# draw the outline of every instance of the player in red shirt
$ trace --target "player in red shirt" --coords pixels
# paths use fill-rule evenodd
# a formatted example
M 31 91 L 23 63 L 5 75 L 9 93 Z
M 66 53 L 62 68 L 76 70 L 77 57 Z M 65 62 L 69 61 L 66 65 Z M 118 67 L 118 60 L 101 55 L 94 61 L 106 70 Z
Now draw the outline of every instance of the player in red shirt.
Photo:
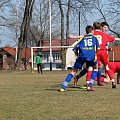
M 115 73 L 117 73 L 117 77 L 119 77 L 120 75 L 120 62 L 109 62 L 108 64 L 109 68 L 112 72 L 111 73 L 113 77 Z M 104 76 L 103 74 L 101 77 L 101 82 L 109 83 L 110 81 L 110 79 L 108 75 Z M 116 82 L 119 83 L 119 81 Z
M 99 22 L 95 22 L 93 25 L 95 29 L 94 34 L 95 35 L 98 37 L 99 37 L 100 50 L 97 54 L 98 64 L 99 68 L 101 65 L 101 61 L 105 67 L 106 71 L 106 72 L 109 76 L 112 81 L 112 88 L 116 88 L 116 83 L 115 85 L 114 77 L 111 73 L 111 71 L 108 66 L 108 56 L 106 48 L 106 44 L 109 42 L 114 42 L 114 40 L 120 40 L 119 38 L 117 39 L 113 37 L 112 37 L 105 33 L 101 31 L 101 24 Z M 88 84 L 91 76 L 92 70 L 90 73 L 90 70 L 87 77 L 87 80 Z M 82 36 L 69 36 L 69 38 L 79 38 Z
M 109 36 L 109 35 L 105 33 L 108 29 L 109 25 L 108 26 L 107 22 L 102 22 L 101 24 L 98 22 L 96 22 L 92 25 L 96 27 L 93 28 L 95 28 L 94 35 L 97 35 L 100 39 L 100 43 L 99 41 L 100 47 L 101 50 L 98 52 L 97 57 L 98 61 L 98 65 L 100 68 L 100 60 L 102 62 L 105 67 L 106 71 L 106 72 L 109 76 L 112 81 L 112 88 L 116 88 L 116 87 L 113 74 L 111 74 L 111 70 L 109 69 L 108 62 L 108 54 L 106 48 L 106 44 L 109 42 L 114 42 L 116 40 L 120 40 L 120 38 L 115 38 L 111 36 Z M 101 27 L 103 32 L 99 32 L 99 31 Z
M 114 77 L 114 73 L 120 73 L 120 62 L 109 62 L 108 67 L 109 65 L 109 67 L 113 73 L 112 73 Z
M 115 73 L 117 73 L 117 77 L 119 77 L 120 76 L 120 62 L 110 62 L 108 63 L 109 68 L 111 71 L 112 76 L 114 76 Z M 101 75 L 100 81 L 101 80 L 101 84 L 103 86 L 103 83 L 110 83 L 110 79 L 109 76 L 106 74 L 106 75 Z M 78 79 L 83 76 L 82 75 L 81 76 L 79 75 L 79 78 L 78 78 L 76 83 L 78 82 Z M 119 78 L 118 80 L 117 83 L 119 83 Z M 98 79 L 96 79 L 96 82 Z M 86 72 L 87 73 L 87 72 Z M 76 84 L 77 85 L 77 84 Z
M 95 22 L 93 25 L 95 30 L 94 32 L 94 36 L 95 35 L 99 37 L 100 50 L 97 54 L 98 66 L 101 67 L 101 62 L 102 62 L 105 68 L 106 72 L 109 76 L 112 81 L 112 88 L 116 88 L 116 85 L 114 79 L 114 77 L 111 73 L 113 72 L 109 69 L 108 62 L 108 56 L 106 48 L 106 44 L 109 42 L 114 42 L 115 38 L 112 37 L 101 31 L 101 24 L 99 22 Z

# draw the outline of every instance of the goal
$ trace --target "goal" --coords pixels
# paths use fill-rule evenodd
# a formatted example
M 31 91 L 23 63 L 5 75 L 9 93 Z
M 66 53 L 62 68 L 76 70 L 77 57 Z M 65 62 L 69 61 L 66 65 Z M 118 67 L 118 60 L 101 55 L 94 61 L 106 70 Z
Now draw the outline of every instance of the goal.
M 63 49 L 65 51 L 66 61 L 66 68 L 65 66 L 66 70 L 68 67 L 73 67 L 73 65 L 75 61 L 76 57 L 73 51 L 72 52 L 73 45 L 69 46 L 50 46 L 52 47 L 48 46 L 36 47 L 31 47 L 31 68 L 33 73 L 35 69 L 36 70 L 35 58 L 36 52 L 40 52 L 38 51 L 42 49 L 43 59 L 44 69 L 47 70 L 60 70 L 61 68 L 60 66 L 62 65 L 61 56 L 61 50 Z M 56 69 L 57 68 L 59 69 Z

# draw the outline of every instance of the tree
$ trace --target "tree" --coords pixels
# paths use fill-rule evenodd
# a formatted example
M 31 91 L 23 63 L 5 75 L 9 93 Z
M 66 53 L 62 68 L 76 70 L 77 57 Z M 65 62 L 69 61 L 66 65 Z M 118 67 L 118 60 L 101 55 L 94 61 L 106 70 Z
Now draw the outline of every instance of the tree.
M 114 0 L 114 2 L 112 1 L 108 4 L 103 4 L 105 5 L 100 4 L 99 0 L 96 5 L 95 3 L 95 9 L 97 9 L 99 13 L 100 13 L 102 18 L 101 17 L 101 21 L 105 21 L 105 22 L 109 23 L 109 28 L 110 32 L 111 32 L 118 36 L 119 38 L 120 36 L 119 30 L 118 33 L 116 28 L 118 24 L 116 23 L 119 23 L 120 20 L 119 17 L 115 17 L 118 16 L 119 16 L 119 10 L 116 10 L 116 7 L 117 5 L 120 5 L 120 4 L 118 4 L 118 1 L 117 4 Z M 112 26 L 110 22 L 110 21 L 112 20 Z M 113 25 L 114 31 L 112 28 Z M 104 9 L 104 7 L 106 8 L 108 9 Z M 112 19 L 111 17 L 112 15 Z
M 64 37 L 66 34 L 66 44 L 68 44 L 67 39 L 68 34 L 69 36 L 70 30 L 70 20 L 71 18 L 70 13 L 74 15 L 74 19 L 73 17 L 72 21 L 77 19 L 75 19 L 75 15 L 79 15 L 78 14 L 80 11 L 81 13 L 84 17 L 85 19 L 85 15 L 89 10 L 93 9 L 93 6 L 95 5 L 93 5 L 96 0 L 92 1 L 94 0 L 75 0 L 77 1 L 71 0 L 64 1 L 62 0 L 56 0 L 58 3 L 60 11 L 61 19 L 61 23 L 60 21 L 61 27 L 61 44 L 62 46 L 65 45 L 65 37 Z M 65 60 L 66 62 L 65 57 L 65 50 L 62 50 L 62 56 L 61 56 L 64 67 L 65 65 Z M 65 25 L 64 21 L 66 21 L 66 26 Z M 75 22 L 75 24 L 77 24 L 79 23 L 76 23 L 76 20 Z M 65 29 L 65 27 L 66 28 L 66 32 Z M 65 16 L 66 14 L 66 18 Z
M 20 36 L 18 40 L 18 45 L 17 60 L 17 67 L 18 69 L 20 64 L 21 58 L 22 48 L 25 47 L 25 42 L 27 45 L 27 41 L 28 29 L 30 25 L 30 21 L 32 17 L 33 6 L 35 1 L 36 0 L 26 0 L 26 4 L 25 8 L 24 15 L 20 30 Z
M 68 0 L 68 6 L 67 4 L 68 8 L 67 6 L 66 20 L 66 44 L 68 44 L 68 40 L 67 42 L 68 39 L 68 37 L 70 30 L 69 32 L 70 26 L 69 28 L 70 24 L 69 25 L 70 16 L 71 4 L 71 0 Z
M 10 2 L 10 0 L 0 0 L 0 29 L 1 27 L 0 31 L 1 29 L 0 34 L 1 35 L 5 34 L 4 33 L 4 31 L 2 34 L 2 30 L 3 32 L 6 25 L 5 23 L 7 22 L 8 18 L 8 16 L 7 16 L 5 11 L 3 10 L 8 7 L 8 5 Z M 3 39 L 0 39 L 0 44 L 2 40 Z

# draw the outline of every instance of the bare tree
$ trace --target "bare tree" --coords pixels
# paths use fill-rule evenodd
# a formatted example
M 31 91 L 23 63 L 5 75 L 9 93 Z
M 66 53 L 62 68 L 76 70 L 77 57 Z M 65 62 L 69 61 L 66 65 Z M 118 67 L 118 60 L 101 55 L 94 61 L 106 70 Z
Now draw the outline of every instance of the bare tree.
M 0 8 L 1 8 L 7 3 L 11 1 L 12 0 L 1 0 L 0 3 Z
M 70 26 L 69 22 L 70 20 L 70 16 L 71 4 L 71 0 L 68 0 L 68 6 L 66 16 L 66 44 L 68 44 L 67 38 L 68 40 L 69 31 L 70 27 L 68 26 Z
M 70 13 L 70 11 L 72 15 L 73 13 L 74 19 L 73 17 L 72 22 L 77 19 L 75 19 L 75 15 L 79 15 L 78 14 L 80 11 L 83 16 L 84 16 L 84 20 L 85 18 L 86 13 L 92 9 L 93 9 L 94 3 L 96 0 L 69 0 L 65 1 L 61 0 L 56 0 L 58 3 L 60 11 L 61 19 L 61 24 L 60 22 L 61 26 L 61 45 L 65 45 L 65 37 L 64 37 L 66 34 L 66 45 L 67 43 L 67 36 L 69 35 L 70 31 L 70 17 L 71 19 Z M 62 60 L 64 67 L 65 65 L 65 54 L 64 52 L 66 51 L 62 51 Z M 64 21 L 66 21 L 66 26 L 65 25 Z M 77 24 L 79 23 L 76 23 L 76 20 L 75 22 L 75 24 Z M 65 32 L 65 27 L 66 27 L 66 31 Z M 66 14 L 66 18 L 65 16 Z
M 5 10 L 3 9 L 7 8 L 10 2 L 10 0 L 1 0 L 0 3 L 0 26 L 1 30 L 0 28 L 1 31 L 0 35 L 4 35 L 6 33 L 2 32 L 4 33 L 1 32 L 4 31 L 4 29 L 6 25 L 5 23 L 6 23 L 9 18 L 8 17 L 6 14 Z M 2 40 L 0 37 L 0 44 Z
M 113 8 L 113 9 L 111 9 L 111 4 L 108 4 L 106 5 L 108 7 L 108 10 L 104 10 L 104 8 L 103 8 L 104 6 L 102 4 L 99 3 L 99 1 L 97 2 L 97 4 L 95 4 L 95 9 L 97 9 L 98 11 L 101 14 L 102 17 L 101 20 L 105 21 L 106 22 L 110 24 L 108 21 L 111 19 L 108 16 L 112 16 L 112 18 L 113 18 L 113 16 L 116 13 L 117 14 L 117 11 L 115 12 L 114 10 L 116 9 Z M 120 37 L 120 33 L 117 32 L 117 31 L 116 31 L 111 28 L 111 26 L 109 26 L 109 29 L 113 33 L 119 37 Z M 116 22 L 113 23 L 113 19 L 112 19 L 112 23 L 115 25 L 116 24 Z M 117 21 L 120 21 L 117 19 Z M 109 8 L 110 7 L 110 9 Z M 115 13 L 113 14 L 113 13 Z M 105 5 L 105 4 L 104 4 Z M 110 5 L 110 6 L 109 5 Z M 109 7 L 108 6 L 109 6 Z M 106 12 L 105 12 L 106 11 Z M 114 12 L 113 11 L 114 11 Z
M 18 40 L 18 46 L 17 61 L 17 67 L 18 69 L 20 64 L 21 58 L 22 48 L 25 47 L 25 43 L 27 42 L 28 29 L 30 25 L 30 21 L 32 17 L 32 13 L 33 7 L 35 0 L 26 0 L 26 4 L 25 8 L 24 15 L 21 27 L 20 32 L 20 36 Z

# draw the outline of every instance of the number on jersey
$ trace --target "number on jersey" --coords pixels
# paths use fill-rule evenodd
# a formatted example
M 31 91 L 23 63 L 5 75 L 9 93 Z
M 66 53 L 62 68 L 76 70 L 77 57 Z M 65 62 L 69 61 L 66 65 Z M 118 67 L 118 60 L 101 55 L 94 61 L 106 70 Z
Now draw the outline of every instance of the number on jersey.
M 98 41 L 100 46 L 101 43 L 102 45 L 102 36 L 101 35 L 97 35 Z
M 92 39 L 86 39 L 84 40 L 85 46 L 92 46 Z

